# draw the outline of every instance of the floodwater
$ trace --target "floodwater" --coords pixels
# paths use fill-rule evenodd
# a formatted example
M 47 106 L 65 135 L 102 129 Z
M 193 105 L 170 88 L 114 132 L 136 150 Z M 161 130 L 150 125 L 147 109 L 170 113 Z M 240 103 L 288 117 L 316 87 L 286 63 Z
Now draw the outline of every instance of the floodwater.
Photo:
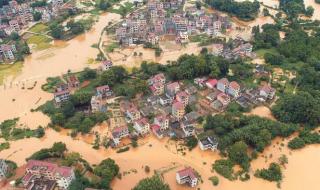
M 315 9 L 314 13 L 312 17 L 313 20 L 320 20 L 320 4 L 316 3 L 315 0 L 304 0 L 305 6 L 308 7 L 306 6 L 311 6 Z
M 300 190 L 304 187 L 309 190 L 318 190 L 319 187 L 317 173 L 320 166 L 318 160 L 320 156 L 319 145 L 310 146 L 298 151 L 291 151 L 286 148 L 287 141 L 280 138 L 275 139 L 271 145 L 257 158 L 259 159 L 253 161 L 250 173 L 252 178 L 248 182 L 235 181 L 231 182 L 219 176 L 220 182 L 217 187 L 213 187 L 208 178 L 212 176 L 217 175 L 211 171 L 211 166 L 214 161 L 221 158 L 217 152 L 206 151 L 202 151 L 197 147 L 192 151 L 184 150 L 185 155 L 177 151 L 180 147 L 176 142 L 165 139 L 159 140 L 151 135 L 140 141 L 138 147 L 127 152 L 122 153 L 118 153 L 110 149 L 106 150 L 102 148 L 99 150 L 92 149 L 92 145 L 80 140 L 74 140 L 70 137 L 65 135 L 64 132 L 57 132 L 49 128 L 46 132 L 46 136 L 41 139 L 32 138 L 15 141 L 10 143 L 10 149 L 1 152 L 0 157 L 15 161 L 20 166 L 24 164 L 26 158 L 39 149 L 51 147 L 54 142 L 60 141 L 65 142 L 69 151 L 79 152 L 82 156 L 92 164 L 96 164 L 109 157 L 115 160 L 120 167 L 120 171 L 122 174 L 122 179 L 115 179 L 112 183 L 112 188 L 116 190 L 131 189 L 140 180 L 153 174 L 155 170 L 160 173 L 173 190 L 186 190 L 190 188 L 176 184 L 175 179 L 175 172 L 187 166 L 193 167 L 196 171 L 200 173 L 203 182 L 197 186 L 202 189 L 213 189 L 223 190 L 227 189 L 250 190 L 262 189 L 265 190 L 276 190 L 276 184 L 253 177 L 253 173 L 256 169 L 268 167 L 269 163 L 277 161 L 279 157 L 283 154 L 287 155 L 289 162 L 284 169 L 284 179 L 281 185 L 284 190 Z M 144 166 L 149 166 L 151 170 L 148 174 L 144 170 Z
M 69 70 L 74 71 L 79 71 L 88 66 L 94 68 L 99 65 L 88 65 L 87 63 L 89 59 L 95 58 L 98 53 L 98 49 L 90 47 L 95 43 L 98 43 L 101 32 L 108 22 L 120 19 L 119 15 L 111 13 L 100 15 L 99 21 L 95 23 L 93 27 L 90 31 L 66 42 L 60 41 L 54 41 L 54 47 L 46 50 L 33 52 L 30 56 L 26 57 L 21 73 L 21 74 L 14 78 L 10 77 L 6 79 L 4 85 L 0 87 L 0 121 L 17 117 L 22 117 L 23 123 L 30 127 L 41 125 L 45 126 L 48 122 L 47 118 L 41 114 L 31 114 L 30 110 L 36 108 L 40 105 L 53 98 L 52 94 L 47 93 L 41 90 L 41 85 L 44 84 L 47 77 L 62 75 Z M 33 121 L 38 121 L 38 124 L 34 124 Z

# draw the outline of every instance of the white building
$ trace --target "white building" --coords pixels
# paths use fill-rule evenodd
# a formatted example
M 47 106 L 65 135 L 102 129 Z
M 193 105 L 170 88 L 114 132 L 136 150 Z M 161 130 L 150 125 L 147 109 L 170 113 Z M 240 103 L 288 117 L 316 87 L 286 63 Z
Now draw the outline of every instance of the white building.
M 134 123 L 134 126 L 133 126 L 135 130 L 136 130 L 138 134 L 142 135 L 147 134 L 150 130 L 150 125 L 147 119 L 146 118 L 142 118 L 138 120 L 137 119 Z
M 198 179 L 196 176 L 196 175 L 193 169 L 189 167 L 187 168 L 186 168 L 177 172 L 176 175 L 176 180 L 178 184 L 187 184 L 192 187 L 195 187 L 197 185 Z
M 216 150 L 218 146 L 218 142 L 216 138 L 214 137 L 207 137 L 203 139 L 200 139 L 199 141 L 199 145 L 201 150 L 206 150 L 210 149 L 210 150 L 214 151 Z

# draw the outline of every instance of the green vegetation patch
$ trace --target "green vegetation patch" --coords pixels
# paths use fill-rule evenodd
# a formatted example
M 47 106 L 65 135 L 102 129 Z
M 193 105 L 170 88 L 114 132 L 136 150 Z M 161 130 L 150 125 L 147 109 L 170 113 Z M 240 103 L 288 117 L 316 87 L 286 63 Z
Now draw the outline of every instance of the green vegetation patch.
M 109 52 L 109 53 L 115 51 L 113 50 L 120 47 L 120 46 L 117 42 L 113 42 L 115 43 L 112 43 L 106 46 L 106 51 Z
M 34 44 L 35 46 L 36 44 L 36 50 L 42 50 L 47 49 L 53 46 L 49 43 L 53 40 L 43 35 L 33 35 L 31 36 L 27 39 L 27 43 L 30 45 Z
M 44 33 L 49 31 L 49 27 L 46 25 L 42 23 L 39 23 L 33 26 L 28 30 L 31 32 L 40 33 Z
M 45 133 L 43 128 L 39 126 L 37 129 L 33 130 L 32 130 L 28 128 L 17 128 L 16 126 L 19 119 L 17 118 L 9 120 L 7 120 L 3 121 L 0 125 L 1 134 L 0 137 L 3 138 L 8 141 L 9 140 L 17 140 L 25 138 L 36 137 L 40 138 L 40 137 L 44 136 L 44 132 Z
M 10 144 L 7 142 L 3 142 L 5 143 L 0 143 L 0 153 L 2 150 L 9 149 L 10 148 Z
M 21 72 L 23 65 L 23 63 L 21 62 L 16 62 L 13 64 L 0 64 L 0 85 L 3 84 L 5 78 L 9 76 L 13 76 L 14 77 Z

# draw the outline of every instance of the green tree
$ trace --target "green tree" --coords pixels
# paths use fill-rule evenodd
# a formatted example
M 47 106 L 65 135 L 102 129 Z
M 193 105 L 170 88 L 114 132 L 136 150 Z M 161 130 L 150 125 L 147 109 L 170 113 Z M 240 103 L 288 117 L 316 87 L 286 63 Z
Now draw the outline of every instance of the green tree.
M 140 181 L 133 189 L 134 190 L 170 190 L 170 189 L 169 185 L 164 183 L 160 178 L 161 177 L 154 175 L 156 176 L 154 176 L 150 178 L 146 178 Z
M 230 146 L 228 150 L 227 149 L 228 155 L 228 156 L 230 159 L 232 161 L 242 166 L 243 169 L 248 170 L 250 166 L 249 159 L 249 157 L 247 153 L 248 146 L 243 142 L 241 141 L 237 142 L 234 145 Z
M 41 12 L 37 12 L 37 11 L 33 13 L 33 19 L 34 21 L 38 21 L 41 20 L 42 16 L 42 13 Z
M 314 12 L 314 8 L 312 6 L 308 6 L 306 9 L 305 14 L 306 16 L 311 17 L 313 16 Z
M 268 169 L 262 169 L 258 170 L 255 172 L 255 176 L 269 181 L 276 181 L 278 182 L 282 180 L 282 172 L 280 166 L 276 163 L 271 163 Z
M 272 107 L 272 113 L 274 114 L 276 118 L 283 122 L 301 123 L 313 125 L 318 125 L 320 121 L 320 101 L 307 92 L 299 92 L 296 94 L 288 94 L 279 100 L 276 105 Z
M 99 164 L 99 165 L 94 168 L 94 174 L 101 177 L 102 178 L 102 182 L 101 186 L 106 189 L 108 189 L 110 188 L 110 184 L 113 178 L 118 175 L 119 171 L 119 167 L 115 162 L 115 161 L 109 158 L 104 160 Z

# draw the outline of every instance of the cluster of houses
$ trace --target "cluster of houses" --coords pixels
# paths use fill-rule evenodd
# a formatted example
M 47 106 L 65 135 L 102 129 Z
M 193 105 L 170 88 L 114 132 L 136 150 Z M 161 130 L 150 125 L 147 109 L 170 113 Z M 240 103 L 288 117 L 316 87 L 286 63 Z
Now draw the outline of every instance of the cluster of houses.
M 148 84 L 152 95 L 146 97 L 145 102 L 141 101 L 139 105 L 133 103 L 127 100 L 121 100 L 117 109 L 110 112 L 117 114 L 109 120 L 112 133 L 113 146 L 117 146 L 122 138 L 134 135 L 145 135 L 152 132 L 156 137 L 161 138 L 167 136 L 181 138 L 189 137 L 201 132 L 201 129 L 196 129 L 197 119 L 208 114 L 220 113 L 224 111 L 232 101 L 237 102 L 240 106 L 247 107 L 251 104 L 258 104 L 273 99 L 275 94 L 275 89 L 266 84 L 256 89 L 251 90 L 247 90 L 235 81 L 229 82 L 227 78 L 218 79 L 206 78 L 194 78 L 194 85 L 185 85 L 179 82 L 167 82 L 164 73 L 159 73 L 148 79 Z M 207 136 L 199 140 L 199 145 L 202 150 L 216 150 L 218 145 L 218 141 L 216 137 L 212 136 Z M 195 105 L 198 109 L 195 111 L 186 109 Z M 197 94 L 203 92 L 202 97 Z M 203 114 L 198 110 L 204 110 Z
M 205 33 L 211 36 L 217 36 L 221 33 L 223 29 L 230 29 L 232 25 L 229 21 L 228 17 L 225 17 L 218 14 L 213 14 L 207 15 L 203 9 L 198 10 L 195 6 L 183 9 L 185 0 L 171 0 L 167 1 L 153 0 L 147 1 L 147 9 L 136 11 L 128 15 L 126 19 L 120 24 L 116 30 L 116 36 L 121 45 L 127 46 L 144 43 L 150 43 L 154 45 L 158 43 L 161 38 L 167 38 L 174 39 L 179 43 L 188 42 L 189 35 L 194 34 Z
M 54 94 L 54 100 L 56 105 L 59 106 L 64 102 L 68 101 L 70 99 L 70 95 L 72 91 L 78 89 L 80 86 L 80 82 L 76 76 L 74 75 L 72 75 L 67 77 L 67 83 L 62 82 L 57 85 L 56 86 Z
M 62 166 L 58 166 L 58 165 L 50 162 L 35 160 L 29 160 L 26 165 L 26 169 L 25 174 L 22 179 L 22 183 L 25 189 L 31 190 L 36 189 L 57 189 L 67 190 L 72 181 L 75 179 L 75 174 L 73 168 L 69 167 Z
M 254 58 L 256 57 L 256 55 L 253 51 L 252 53 L 253 47 L 253 46 L 251 43 L 247 42 L 243 39 L 240 37 L 236 37 L 232 42 L 232 47 L 226 45 L 221 43 L 218 43 L 212 44 L 211 49 L 212 49 L 211 52 L 213 55 L 225 57 L 223 58 L 227 59 L 236 59 L 245 57 Z
M 0 20 L 6 20 L 9 22 L 4 22 L 0 24 L 0 31 L 2 31 L 9 36 L 13 32 L 18 32 L 25 27 L 31 22 L 34 21 L 33 13 L 37 12 L 41 13 L 41 21 L 45 22 L 49 22 L 51 19 L 60 15 L 65 11 L 74 7 L 71 0 L 67 4 L 62 0 L 54 0 L 48 1 L 45 6 L 33 6 L 33 2 L 34 3 L 38 1 L 26 1 L 19 3 L 15 0 L 9 1 L 8 5 L 3 5 L 0 9 Z
M 33 0 L 29 1 L 24 1 L 20 3 L 16 0 L 8 1 L 8 4 L 3 5 L 0 9 L 0 21 L 1 19 L 0 28 L 0 61 L 14 61 L 16 58 L 17 48 L 15 43 L 11 41 L 8 42 L 8 36 L 14 32 L 19 34 L 20 31 L 28 27 L 30 23 L 34 21 L 33 14 L 37 12 L 41 14 L 41 22 L 48 22 L 54 18 L 65 13 L 69 10 L 75 10 L 75 5 L 73 0 L 65 3 L 63 0 L 53 0 L 46 2 L 45 0 L 43 5 L 39 6 L 34 6 L 34 3 L 41 3 L 41 1 L 37 1 Z

